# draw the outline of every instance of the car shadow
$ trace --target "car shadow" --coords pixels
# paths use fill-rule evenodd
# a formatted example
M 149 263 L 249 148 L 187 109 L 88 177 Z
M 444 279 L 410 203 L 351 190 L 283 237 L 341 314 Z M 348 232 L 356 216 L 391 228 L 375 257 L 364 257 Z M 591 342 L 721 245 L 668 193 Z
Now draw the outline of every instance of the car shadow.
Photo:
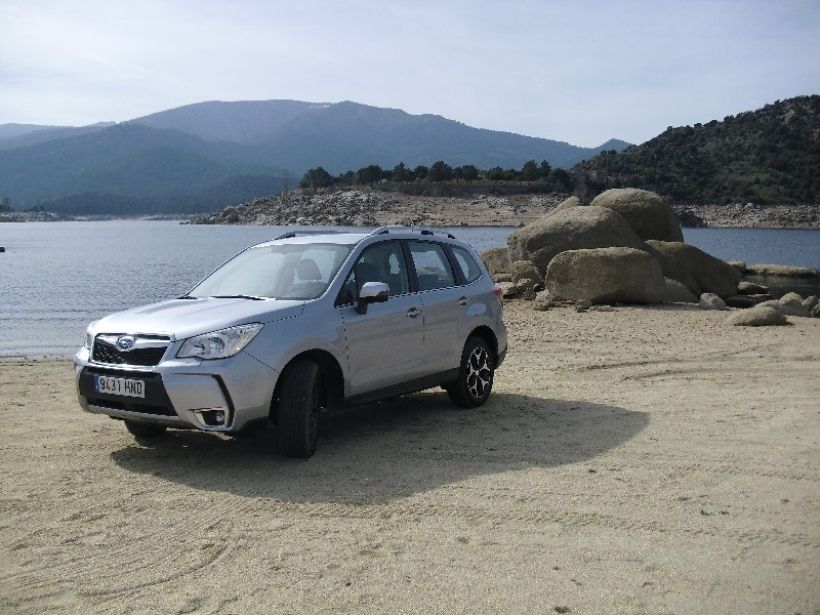
M 482 408 L 471 410 L 454 409 L 443 392 L 426 392 L 327 415 L 322 422 L 317 453 L 309 460 L 289 460 L 276 454 L 273 428 L 245 439 L 192 431 L 171 430 L 162 438 L 146 446 L 135 444 L 110 453 L 115 463 L 129 472 L 150 475 L 198 489 L 226 492 L 248 497 L 267 498 L 292 502 L 380 503 L 430 490 L 476 476 L 534 467 L 554 467 L 588 460 L 619 446 L 636 435 L 648 424 L 648 414 L 589 402 L 547 399 L 515 394 L 496 393 Z

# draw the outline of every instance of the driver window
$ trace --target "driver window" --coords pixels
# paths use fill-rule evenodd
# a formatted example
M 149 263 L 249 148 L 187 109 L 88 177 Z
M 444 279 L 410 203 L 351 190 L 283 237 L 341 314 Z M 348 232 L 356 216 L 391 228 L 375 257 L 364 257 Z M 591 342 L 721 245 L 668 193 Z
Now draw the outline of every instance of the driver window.
M 360 256 L 342 287 L 339 298 L 337 303 L 341 305 L 353 303 L 357 300 L 360 289 L 367 282 L 383 282 L 389 285 L 391 297 L 409 292 L 409 283 L 402 250 L 400 244 L 394 241 L 387 241 L 369 247 Z

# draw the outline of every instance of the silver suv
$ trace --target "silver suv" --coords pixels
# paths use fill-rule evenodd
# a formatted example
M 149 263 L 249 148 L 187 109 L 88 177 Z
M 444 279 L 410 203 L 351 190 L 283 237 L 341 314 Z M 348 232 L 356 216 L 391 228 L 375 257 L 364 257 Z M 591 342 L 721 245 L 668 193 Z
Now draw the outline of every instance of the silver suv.
M 310 457 L 315 451 L 319 418 L 326 410 L 443 385 L 453 403 L 463 407 L 477 407 L 489 399 L 495 370 L 505 357 L 507 343 L 500 292 L 473 249 L 451 235 L 399 227 L 382 227 L 368 234 L 303 234 L 291 232 L 241 251 L 182 297 L 113 314 L 89 325 L 84 346 L 74 358 L 79 402 L 84 410 L 124 420 L 127 429 L 138 439 L 157 437 L 169 427 L 238 434 L 263 421 L 275 423 L 280 452 L 291 457 Z

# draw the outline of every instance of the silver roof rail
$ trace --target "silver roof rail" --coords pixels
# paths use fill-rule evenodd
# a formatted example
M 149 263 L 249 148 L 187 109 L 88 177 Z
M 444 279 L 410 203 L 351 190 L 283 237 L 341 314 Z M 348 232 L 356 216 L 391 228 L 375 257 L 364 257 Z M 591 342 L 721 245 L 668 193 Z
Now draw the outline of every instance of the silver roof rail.
M 431 229 L 418 227 L 419 228 L 402 225 L 386 225 L 377 228 L 370 232 L 369 236 L 388 234 L 392 231 L 397 231 L 414 233 L 418 233 L 422 235 L 431 236 L 437 234 L 446 236 L 451 239 L 457 239 L 451 234 L 444 231 L 436 231 Z
M 299 235 L 310 235 L 333 234 L 338 234 L 343 231 L 327 230 L 294 230 L 282 233 L 278 235 L 271 240 L 267 241 L 274 241 L 284 239 L 293 238 Z

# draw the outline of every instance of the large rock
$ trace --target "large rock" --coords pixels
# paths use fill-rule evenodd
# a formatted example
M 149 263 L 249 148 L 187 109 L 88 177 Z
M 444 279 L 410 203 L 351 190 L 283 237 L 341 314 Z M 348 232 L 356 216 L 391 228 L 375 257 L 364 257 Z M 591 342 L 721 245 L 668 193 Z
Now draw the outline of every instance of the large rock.
M 649 240 L 645 243 L 652 249 L 660 261 L 663 269 L 664 276 L 674 279 L 682 283 L 697 297 L 704 293 L 713 293 L 725 298 L 737 294 L 738 285 L 741 280 L 741 275 L 736 269 L 725 262 L 712 256 L 693 246 L 684 243 Z
M 512 265 L 512 277 L 513 281 L 520 290 L 521 294 L 524 299 L 534 299 L 535 293 L 543 288 L 541 277 L 531 261 L 515 261 Z
M 676 280 L 664 277 L 666 288 L 666 294 L 664 302 L 669 303 L 698 303 L 698 298 L 688 290 L 686 286 Z
M 507 248 L 502 247 L 498 248 L 491 248 L 481 253 L 480 257 L 483 262 L 492 276 L 499 274 L 511 272 L 511 263 Z
M 787 315 L 804 317 L 810 315 L 810 312 L 803 306 L 803 298 L 798 294 L 794 292 L 789 292 L 779 299 L 780 307 L 779 311 L 783 314 Z
M 551 295 L 548 290 L 544 290 L 536 293 L 533 303 L 533 309 L 537 311 L 545 311 L 549 309 L 554 305 L 554 299 Z
M 649 304 L 662 302 L 666 295 L 666 287 L 660 265 L 656 259 L 648 253 L 637 249 L 625 247 L 609 247 L 605 248 L 570 250 L 562 252 L 550 261 L 544 284 L 552 297 L 573 301 L 586 300 L 593 304 L 606 304 L 615 302 Z
M 713 293 L 704 293 L 700 296 L 699 303 L 699 307 L 708 310 L 723 310 L 727 309 L 726 304 L 721 297 Z
M 759 303 L 756 307 L 769 307 L 781 313 L 782 313 L 782 307 L 779 300 L 771 299 L 772 300 L 767 300 Z
M 512 278 L 514 282 L 519 282 L 520 279 L 526 278 L 537 281 L 541 279 L 536 267 L 530 260 L 519 260 L 512 263 L 511 274 L 512 272 Z
M 738 311 L 728 317 L 727 324 L 737 326 L 777 326 L 789 324 L 786 317 L 772 307 L 758 305 L 751 308 Z
M 802 304 L 809 314 L 820 301 L 816 295 L 811 295 L 803 300 Z
M 610 209 L 622 215 L 639 237 L 644 240 L 651 239 L 676 242 L 683 242 L 683 236 L 678 219 L 670 205 L 658 195 L 652 192 L 631 188 L 609 189 L 599 195 L 592 201 L 591 205 Z
M 737 291 L 739 295 L 748 295 L 763 294 L 768 293 L 768 287 L 762 285 L 747 281 L 741 281 L 738 285 Z
M 512 260 L 531 260 L 543 277 L 551 260 L 559 253 L 572 250 L 612 247 L 624 247 L 641 249 L 644 245 L 623 217 L 608 208 L 586 206 L 567 208 L 544 216 L 527 226 L 510 235 L 508 239 L 509 254 Z

